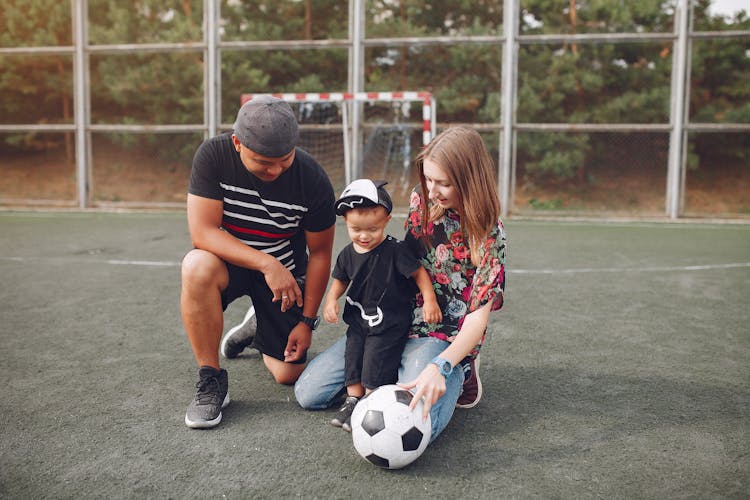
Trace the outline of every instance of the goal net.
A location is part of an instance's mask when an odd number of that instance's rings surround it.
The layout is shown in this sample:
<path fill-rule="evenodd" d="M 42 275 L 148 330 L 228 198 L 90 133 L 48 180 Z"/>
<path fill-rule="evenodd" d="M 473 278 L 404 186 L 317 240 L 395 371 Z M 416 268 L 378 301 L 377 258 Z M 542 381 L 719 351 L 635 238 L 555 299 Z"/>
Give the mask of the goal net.
<path fill-rule="evenodd" d="M 415 158 L 420 149 L 429 142 L 435 131 L 435 100 L 429 92 L 363 92 L 359 93 L 277 93 L 271 94 L 288 102 L 296 114 L 300 127 L 299 147 L 309 152 L 326 170 L 338 195 L 351 180 L 362 177 L 386 180 L 395 206 L 406 207 L 410 190 L 418 181 L 418 174 L 412 167 Z M 243 94 L 241 98 L 241 104 L 261 94 Z"/>

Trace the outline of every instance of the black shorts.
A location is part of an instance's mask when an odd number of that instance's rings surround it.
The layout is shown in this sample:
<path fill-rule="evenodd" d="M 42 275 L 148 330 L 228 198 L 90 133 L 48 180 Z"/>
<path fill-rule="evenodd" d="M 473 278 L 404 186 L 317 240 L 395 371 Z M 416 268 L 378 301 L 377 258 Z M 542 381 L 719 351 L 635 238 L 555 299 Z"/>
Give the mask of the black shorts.
<path fill-rule="evenodd" d="M 229 277 L 229 282 L 226 289 L 221 293 L 222 307 L 225 311 L 231 302 L 242 296 L 249 296 L 255 309 L 257 322 L 257 331 L 251 347 L 257 349 L 262 353 L 283 361 L 290 331 L 299 323 L 303 311 L 296 304 L 285 312 L 281 312 L 281 302 L 272 302 L 273 295 L 262 273 L 225 262 Z M 304 293 L 304 277 L 296 277 L 297 282 Z M 294 364 L 300 364 L 306 362 L 306 353 Z"/>
<path fill-rule="evenodd" d="M 397 325 L 385 332 L 373 335 L 357 327 L 348 326 L 346 337 L 345 364 L 345 386 L 360 383 L 367 389 L 374 389 L 382 385 L 396 383 L 402 354 L 407 339 L 408 323 L 403 325 Z"/>

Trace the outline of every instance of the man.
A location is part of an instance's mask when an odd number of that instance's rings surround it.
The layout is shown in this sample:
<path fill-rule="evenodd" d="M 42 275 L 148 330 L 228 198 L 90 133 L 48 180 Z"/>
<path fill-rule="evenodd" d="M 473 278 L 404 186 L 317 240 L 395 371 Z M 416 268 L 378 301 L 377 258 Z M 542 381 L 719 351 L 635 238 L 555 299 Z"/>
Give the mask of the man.
<path fill-rule="evenodd" d="M 219 367 L 219 348 L 223 325 L 223 311 L 236 298 L 249 295 L 258 321 L 254 334 L 244 342 L 260 351 L 265 365 L 278 384 L 293 384 L 304 368 L 313 330 L 318 322 L 317 312 L 326 287 L 330 269 L 335 220 L 333 188 L 323 168 L 306 152 L 296 147 L 299 135 L 295 116 L 287 103 L 271 96 L 259 96 L 245 103 L 238 113 L 233 132 L 206 140 L 198 149 L 194 158 L 187 199 L 187 217 L 193 248 L 182 261 L 181 313 L 186 332 L 199 368 L 197 392 L 186 413 L 185 424 L 192 428 L 209 428 L 220 424 L 223 409 L 229 403 L 227 371 Z"/>

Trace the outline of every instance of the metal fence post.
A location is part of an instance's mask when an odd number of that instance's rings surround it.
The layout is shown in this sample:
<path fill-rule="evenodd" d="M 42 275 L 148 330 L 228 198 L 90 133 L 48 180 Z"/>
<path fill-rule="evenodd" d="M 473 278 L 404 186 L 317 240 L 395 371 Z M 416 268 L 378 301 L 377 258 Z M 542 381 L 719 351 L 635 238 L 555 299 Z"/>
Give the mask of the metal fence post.
<path fill-rule="evenodd" d="M 689 4 L 689 0 L 678 0 L 676 7 L 675 33 L 676 37 L 673 47 L 673 63 L 671 85 L 671 97 L 670 120 L 671 129 L 669 147 L 667 180 L 666 207 L 667 216 L 674 219 L 679 216 L 680 208 L 681 190 L 685 159 L 683 144 L 687 139 L 685 132 L 686 111 L 686 85 L 688 80 L 687 59 Z"/>
<path fill-rule="evenodd" d="M 218 67 L 218 55 L 217 32 L 218 34 L 217 4 L 216 0 L 204 0 L 204 40 L 206 47 L 204 54 L 204 92 L 205 104 L 204 109 L 205 113 L 204 124 L 206 127 L 207 136 L 212 137 L 217 135 L 218 129 L 217 96 L 217 88 L 219 83 L 220 71 Z"/>
<path fill-rule="evenodd" d="M 77 195 L 79 208 L 86 208 L 88 200 L 88 159 L 90 149 L 87 138 L 89 120 L 87 100 L 87 59 L 85 49 L 88 42 L 87 37 L 87 12 L 86 0 L 71 0 L 74 53 L 73 57 L 75 142 Z"/>
<path fill-rule="evenodd" d="M 364 73 L 364 49 L 363 42 L 365 26 L 363 7 L 363 0 L 350 0 L 349 9 L 349 36 L 350 40 L 349 57 L 349 88 L 351 93 L 363 92 L 364 87 L 363 77 Z M 360 165 L 361 123 L 361 114 L 362 104 L 352 100 L 351 105 L 351 145 L 351 163 L 348 174 L 347 179 L 354 179 L 362 176 L 362 169 Z"/>
<path fill-rule="evenodd" d="M 513 151 L 515 147 L 515 136 L 514 131 L 516 102 L 515 102 L 517 79 L 517 36 L 519 15 L 518 0 L 504 0 L 503 15 L 503 27 L 504 41 L 502 65 L 502 73 L 501 106 L 502 122 L 501 135 L 499 139 L 500 147 L 498 180 L 500 184 L 501 207 L 503 217 L 508 214 L 511 202 L 512 185 Z"/>

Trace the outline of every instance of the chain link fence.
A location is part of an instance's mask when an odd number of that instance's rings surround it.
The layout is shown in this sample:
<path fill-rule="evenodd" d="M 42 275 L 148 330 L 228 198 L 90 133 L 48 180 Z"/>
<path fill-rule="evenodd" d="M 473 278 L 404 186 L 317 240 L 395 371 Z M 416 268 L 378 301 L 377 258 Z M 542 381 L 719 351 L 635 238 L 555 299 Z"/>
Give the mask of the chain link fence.
<path fill-rule="evenodd" d="M 706 15 L 705 2 L 669 1 L 646 32 L 632 25 L 587 18 L 584 10 L 563 30 L 546 29 L 556 21 L 531 0 L 494 0 L 469 9 L 460 2 L 378 2 L 374 0 L 326 0 L 324 17 L 315 2 L 248 3 L 238 0 L 136 1 L 132 17 L 118 21 L 124 14 L 102 0 L 9 2 L 3 22 L 10 26 L 10 16 L 34 4 L 57 14 L 57 31 L 41 25 L 34 36 L 8 30 L 0 38 L 0 63 L 5 69 L 0 86 L 14 90 L 0 95 L 1 207 L 183 208 L 192 154 L 203 138 L 229 130 L 242 92 L 358 91 L 424 89 L 437 97 L 437 132 L 454 123 L 468 123 L 480 130 L 496 161 L 505 215 L 558 215 L 662 217 L 746 217 L 750 212 L 750 93 L 721 86 L 750 74 L 750 25 L 745 14 L 723 24 Z M 368 148 L 372 158 L 359 166 L 359 174 L 389 179 L 399 208 L 403 210 L 416 174 L 401 157 L 418 153 L 417 123 L 387 124 L 386 144 L 368 140 L 376 123 L 363 115 L 353 131 L 363 159 Z M 343 158 L 323 161 L 332 178 L 339 179 Z M 440 19 L 428 27 L 429 15 Z"/>

